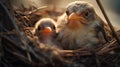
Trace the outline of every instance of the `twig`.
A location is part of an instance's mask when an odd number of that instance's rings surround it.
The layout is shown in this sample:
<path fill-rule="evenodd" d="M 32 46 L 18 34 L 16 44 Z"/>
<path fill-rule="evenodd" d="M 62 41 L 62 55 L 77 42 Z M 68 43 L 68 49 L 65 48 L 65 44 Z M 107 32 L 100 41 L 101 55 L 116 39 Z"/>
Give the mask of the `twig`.
<path fill-rule="evenodd" d="M 18 53 L 14 52 L 12 54 L 19 58 L 21 60 L 22 60 L 27 63 L 29 62 L 29 64 L 34 63 L 33 61 L 31 62 L 28 61 L 30 60 L 26 59 L 28 58 Z"/>
<path fill-rule="evenodd" d="M 116 40 L 114 40 L 109 43 L 104 47 L 99 51 L 103 51 L 116 43 Z"/>
<path fill-rule="evenodd" d="M 70 57 L 75 56 L 79 56 L 80 57 L 81 56 L 92 55 L 91 52 L 85 49 L 80 49 L 76 50 L 60 50 L 61 56 L 72 56 Z M 111 41 L 106 44 L 105 45 L 105 46 L 100 49 L 96 54 L 99 55 L 103 55 L 103 54 L 108 52 L 114 49 L 119 48 L 120 48 L 120 46 L 117 46 L 115 45 L 116 41 L 117 40 L 113 39 Z M 111 48 L 111 46 L 112 46 L 112 47 Z"/>
<path fill-rule="evenodd" d="M 7 9 L 4 5 L 4 4 L 1 3 L 1 1 L 0 1 L 0 5 L 4 12 L 5 12 L 6 16 L 8 16 L 9 19 L 12 24 L 13 22 L 13 24 L 15 28 L 18 33 L 19 36 L 22 42 L 22 37 L 21 39 L 22 35 L 21 36 L 20 31 L 16 23 L 14 18 L 12 17 Z M 28 52 L 27 46 L 26 48 L 27 49 L 26 52 L 28 56 L 28 58 L 31 62 L 29 55 L 30 56 Z M 23 44 L 25 45 L 24 42 Z"/>
<path fill-rule="evenodd" d="M 96 1 L 102 12 L 105 18 L 108 23 L 109 26 L 112 32 L 113 36 L 114 37 L 115 37 L 119 45 L 120 45 L 120 40 L 117 35 L 115 31 L 113 26 L 108 18 L 104 9 L 100 1 L 101 0 L 96 0 Z"/>
<path fill-rule="evenodd" d="M 8 15 L 10 22 L 12 22 L 16 30 L 19 31 L 19 29 L 16 23 L 15 22 L 14 18 L 12 17 L 6 7 L 0 2 L 0 6 L 1 6 L 7 17 Z"/>
<path fill-rule="evenodd" d="M 5 32 L 1 32 L 2 35 L 1 36 L 4 34 L 5 35 L 12 35 L 17 33 L 17 31 L 15 30 L 11 30 L 13 31 Z"/>
<path fill-rule="evenodd" d="M 24 23 L 24 25 L 28 27 L 29 26 L 26 22 L 21 16 L 23 16 L 19 13 L 18 13 L 15 11 L 17 15 L 18 15 L 21 20 L 22 18 L 22 23 Z M 15 20 L 18 22 L 19 22 L 17 19 Z"/>
<path fill-rule="evenodd" d="M 28 45 L 26 36 L 22 33 L 20 33 L 20 38 L 26 49 L 26 53 L 30 62 L 32 61 L 31 56 L 29 52 L 29 46 Z"/>
<path fill-rule="evenodd" d="M 88 51 L 80 51 L 68 50 L 60 50 L 60 55 L 63 56 L 72 56 L 70 57 L 75 56 L 80 56 L 78 57 L 83 56 L 90 55 L 92 54 Z"/>
<path fill-rule="evenodd" d="M 27 13 L 25 14 L 31 14 L 36 12 L 41 9 L 47 8 L 47 6 L 43 6 L 41 7 L 40 7 Z"/>
<path fill-rule="evenodd" d="M 10 45 L 8 45 L 10 48 L 6 48 L 6 49 L 10 49 L 11 50 L 11 49 L 14 49 L 12 50 L 13 52 L 22 53 L 20 51 L 23 51 L 24 52 L 27 50 L 25 48 L 21 48 L 24 47 L 25 47 L 20 44 L 19 46 L 17 43 L 12 40 L 4 35 L 4 36 L 2 35 L 2 36 L 7 42 L 10 43 Z M 41 54 L 39 50 L 37 51 L 37 54 L 36 51 L 32 47 L 28 46 L 29 48 L 28 51 L 34 56 L 34 58 L 36 58 L 37 60 L 42 61 L 43 63 L 46 63 L 45 59 L 41 57 Z M 32 60 L 28 62 L 32 62 Z M 18 47 L 16 48 L 16 47 Z M 18 49 L 18 48 L 20 48 Z M 19 49 L 21 49 L 19 50 Z M 28 59 L 29 60 L 29 58 Z M 12 45 L 11 45 L 12 44 Z M 21 47 L 20 46 L 21 46 Z"/>
<path fill-rule="evenodd" d="M 15 42 L 6 36 L 4 35 L 2 35 L 2 39 L 3 39 L 9 43 L 11 45 L 7 45 L 11 48 L 9 49 L 12 49 L 17 52 L 20 52 L 18 50 L 20 49 L 21 50 L 20 46 L 17 45 L 19 44 Z M 5 44 L 5 46 L 6 46 L 6 45 Z"/>

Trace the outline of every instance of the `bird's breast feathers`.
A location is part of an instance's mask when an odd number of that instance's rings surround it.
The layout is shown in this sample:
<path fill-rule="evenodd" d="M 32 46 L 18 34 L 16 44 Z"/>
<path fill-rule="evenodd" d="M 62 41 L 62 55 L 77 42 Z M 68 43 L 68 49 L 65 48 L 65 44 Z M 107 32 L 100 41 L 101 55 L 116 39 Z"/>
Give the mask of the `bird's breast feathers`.
<path fill-rule="evenodd" d="M 58 40 L 60 40 L 63 46 L 67 45 L 67 47 L 71 49 L 75 49 L 86 45 L 87 44 L 91 42 L 95 42 L 94 41 L 96 42 L 97 40 L 95 36 L 96 35 L 95 32 L 94 28 L 88 26 L 88 27 L 83 28 L 79 30 L 71 30 L 68 28 L 64 28 L 66 29 L 61 30 L 58 36 Z"/>

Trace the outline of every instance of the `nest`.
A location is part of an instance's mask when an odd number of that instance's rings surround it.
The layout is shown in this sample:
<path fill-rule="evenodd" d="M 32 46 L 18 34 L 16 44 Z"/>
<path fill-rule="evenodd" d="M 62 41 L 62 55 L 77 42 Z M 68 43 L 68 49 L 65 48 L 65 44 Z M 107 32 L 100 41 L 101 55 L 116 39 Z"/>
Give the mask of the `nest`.
<path fill-rule="evenodd" d="M 1 7 L 0 14 L 1 19 L 0 22 L 0 27 L 1 31 L 0 36 L 1 37 L 0 42 L 1 42 L 0 47 L 0 65 L 3 67 L 27 67 L 25 66 L 34 67 L 48 67 L 46 66 L 53 67 L 89 67 L 87 66 L 92 67 L 120 67 L 120 46 L 117 42 L 117 40 L 113 37 L 109 42 L 105 43 L 103 47 L 98 48 L 98 51 L 94 52 L 91 52 L 87 50 L 77 49 L 79 50 L 62 50 L 55 47 L 47 46 L 43 44 L 39 44 L 39 43 L 34 37 L 31 33 L 31 31 L 34 26 L 36 21 L 37 21 L 43 17 L 50 17 L 54 19 L 55 20 L 57 20 L 57 17 L 61 15 L 64 12 L 62 11 L 57 11 L 49 9 L 45 7 L 36 8 L 34 7 L 33 6 L 28 9 L 27 9 L 23 7 L 23 9 L 15 9 L 11 12 L 12 11 L 8 11 L 8 6 L 4 5 L 5 4 L 0 3 L 0 9 Z M 120 31 L 117 31 L 118 38 L 120 38 Z M 63 10 L 65 9 L 60 9 Z"/>

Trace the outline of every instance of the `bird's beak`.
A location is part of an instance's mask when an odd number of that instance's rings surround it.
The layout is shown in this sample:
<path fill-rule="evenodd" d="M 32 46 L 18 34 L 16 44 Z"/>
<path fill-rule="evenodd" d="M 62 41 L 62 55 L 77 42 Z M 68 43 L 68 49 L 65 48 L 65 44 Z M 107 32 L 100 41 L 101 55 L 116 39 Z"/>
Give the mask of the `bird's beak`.
<path fill-rule="evenodd" d="M 41 31 L 45 34 L 51 33 L 52 31 L 53 30 L 49 27 L 45 27 L 43 31 Z"/>
<path fill-rule="evenodd" d="M 77 29 L 82 27 L 85 23 L 84 24 L 85 19 L 81 16 L 76 14 L 77 13 L 73 13 L 69 15 L 71 16 L 68 17 L 68 22 L 67 26 L 72 29 Z"/>
<path fill-rule="evenodd" d="M 68 18 L 69 21 L 81 21 L 85 19 L 81 16 L 76 14 L 77 13 L 74 13 L 70 14 L 70 16 Z"/>

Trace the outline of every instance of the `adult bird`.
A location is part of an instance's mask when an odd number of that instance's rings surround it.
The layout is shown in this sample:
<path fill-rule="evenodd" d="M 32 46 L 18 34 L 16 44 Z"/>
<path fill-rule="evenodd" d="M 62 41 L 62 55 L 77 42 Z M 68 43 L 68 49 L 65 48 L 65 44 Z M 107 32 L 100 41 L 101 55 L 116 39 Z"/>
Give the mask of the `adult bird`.
<path fill-rule="evenodd" d="M 43 18 L 39 20 L 35 25 L 34 29 L 33 30 L 33 34 L 38 37 L 38 38 L 41 44 L 42 43 L 52 45 L 53 43 L 55 38 L 53 37 L 56 37 L 56 23 L 53 19 L 49 18 Z"/>
<path fill-rule="evenodd" d="M 96 13 L 93 6 L 92 5 L 92 4 L 82 1 L 76 1 L 74 2 L 73 2 L 67 5 L 66 11 L 64 15 L 58 19 L 58 22 L 56 23 L 60 24 L 58 26 L 59 30 L 58 31 L 58 35 L 57 40 L 61 43 L 60 46 L 64 49 L 78 49 L 82 47 L 84 47 L 90 49 L 94 49 L 98 47 L 99 45 L 97 44 L 102 44 L 104 39 L 104 41 L 108 41 L 107 37 L 106 30 L 110 30 L 105 26 L 107 26 L 103 21 Z"/>

